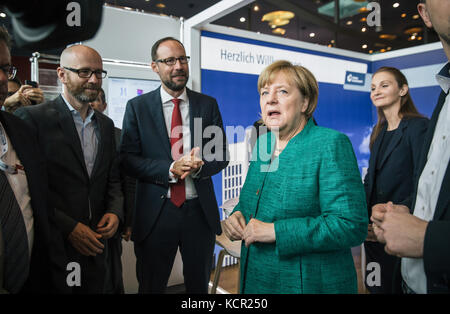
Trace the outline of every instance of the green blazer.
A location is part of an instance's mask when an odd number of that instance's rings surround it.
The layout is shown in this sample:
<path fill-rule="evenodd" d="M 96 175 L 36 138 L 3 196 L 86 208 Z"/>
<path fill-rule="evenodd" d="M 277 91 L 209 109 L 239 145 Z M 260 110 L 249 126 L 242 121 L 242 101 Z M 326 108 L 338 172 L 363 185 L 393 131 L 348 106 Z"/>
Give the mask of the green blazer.
<path fill-rule="evenodd" d="M 270 157 L 273 151 L 275 142 L 271 132 L 261 136 L 256 143 L 248 173 L 240 196 L 240 200 L 234 211 L 241 211 L 248 223 L 251 216 L 264 222 L 275 223 L 276 243 L 254 243 L 247 249 L 243 243 L 241 251 L 241 293 L 357 293 L 357 284 L 356 273 L 351 252 L 351 247 L 357 246 L 365 240 L 367 233 L 368 217 L 363 186 L 352 146 L 347 136 L 331 129 L 315 126 L 310 118 L 304 129 L 290 141 L 281 154 L 271 162 Z"/>

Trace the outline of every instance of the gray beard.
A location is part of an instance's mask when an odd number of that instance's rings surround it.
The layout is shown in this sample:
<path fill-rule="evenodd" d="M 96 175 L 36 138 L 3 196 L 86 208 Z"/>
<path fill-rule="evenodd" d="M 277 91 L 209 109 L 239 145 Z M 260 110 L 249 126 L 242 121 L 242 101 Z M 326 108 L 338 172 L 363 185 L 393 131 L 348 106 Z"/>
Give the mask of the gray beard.
<path fill-rule="evenodd" d="M 98 95 L 88 95 L 84 93 L 84 90 L 81 92 L 73 95 L 80 103 L 87 104 L 87 103 L 95 101 Z"/>

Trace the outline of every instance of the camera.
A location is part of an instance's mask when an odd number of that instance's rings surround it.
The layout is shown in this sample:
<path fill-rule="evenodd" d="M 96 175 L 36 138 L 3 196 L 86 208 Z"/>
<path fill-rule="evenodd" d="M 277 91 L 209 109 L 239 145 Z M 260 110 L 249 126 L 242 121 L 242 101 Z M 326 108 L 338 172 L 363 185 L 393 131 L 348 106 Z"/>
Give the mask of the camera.
<path fill-rule="evenodd" d="M 102 20 L 103 0 L 80 0 L 72 1 L 68 0 L 50 1 L 25 1 L 9 0 L 7 1 L 2 1 L 5 11 L 11 18 L 14 39 L 17 47 L 32 50 L 40 50 L 55 49 L 67 46 L 69 44 L 86 40 L 92 38 L 97 32 Z"/>

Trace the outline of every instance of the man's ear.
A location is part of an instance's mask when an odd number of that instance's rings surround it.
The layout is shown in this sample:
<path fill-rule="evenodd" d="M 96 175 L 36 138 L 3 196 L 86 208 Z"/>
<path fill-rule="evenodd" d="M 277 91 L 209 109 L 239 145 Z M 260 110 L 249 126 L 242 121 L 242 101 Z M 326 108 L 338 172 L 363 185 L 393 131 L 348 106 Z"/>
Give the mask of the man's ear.
<path fill-rule="evenodd" d="M 420 3 L 417 5 L 417 9 L 422 19 L 427 27 L 432 28 L 433 26 L 430 19 L 429 14 L 427 10 L 426 5 L 425 3 Z"/>
<path fill-rule="evenodd" d="M 151 66 L 151 67 L 154 72 L 159 74 L 159 70 L 157 65 L 156 62 L 152 61 Z"/>
<path fill-rule="evenodd" d="M 59 80 L 63 83 L 65 83 L 65 79 L 64 70 L 65 72 L 64 68 L 60 67 L 58 67 L 57 70 L 57 75 Z"/>

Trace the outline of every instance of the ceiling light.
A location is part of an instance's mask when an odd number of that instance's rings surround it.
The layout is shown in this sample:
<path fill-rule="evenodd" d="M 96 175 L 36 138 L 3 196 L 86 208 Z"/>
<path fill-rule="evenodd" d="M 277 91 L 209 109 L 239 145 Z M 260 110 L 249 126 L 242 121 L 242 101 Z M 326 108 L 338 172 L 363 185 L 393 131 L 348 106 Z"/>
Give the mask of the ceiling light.
<path fill-rule="evenodd" d="M 286 33 L 286 30 L 282 28 L 275 28 L 272 32 L 276 34 L 283 35 Z"/>
<path fill-rule="evenodd" d="M 360 22 L 366 22 L 367 20 L 367 18 L 366 17 L 362 17 L 360 20 Z"/>
<path fill-rule="evenodd" d="M 386 52 L 386 49 L 380 49 L 381 54 L 382 53 Z"/>
<path fill-rule="evenodd" d="M 7 15 L 3 12 L 1 12 L 0 15 L 0 17 L 5 18 L 6 16 Z"/>
<path fill-rule="evenodd" d="M 419 17 L 419 15 L 417 14 L 415 15 L 413 15 L 412 18 L 414 19 L 418 19 Z"/>
<path fill-rule="evenodd" d="M 373 52 L 373 50 L 369 50 L 369 53 L 372 54 Z"/>
<path fill-rule="evenodd" d="M 285 19 L 278 19 L 278 18 L 273 20 L 268 23 L 271 27 L 273 25 L 278 26 L 283 26 L 289 24 L 289 20 Z"/>
<path fill-rule="evenodd" d="M 246 21 L 245 17 L 241 17 L 240 20 L 240 22 L 245 22 Z"/>
<path fill-rule="evenodd" d="M 416 35 L 423 30 L 421 27 L 413 27 L 411 28 L 407 29 L 403 32 L 406 34 L 411 35 Z"/>
<path fill-rule="evenodd" d="M 157 6 L 155 7 L 161 8 L 161 9 L 166 7 L 165 4 L 161 3 L 159 3 L 155 5 Z"/>
<path fill-rule="evenodd" d="M 396 8 L 400 6 L 401 5 L 397 2 L 393 4 L 393 7 Z"/>
<path fill-rule="evenodd" d="M 255 5 L 253 8 L 254 11 L 259 11 L 259 9 L 260 9 L 258 5 Z"/>
<path fill-rule="evenodd" d="M 350 20 L 351 21 L 347 21 L 346 24 L 347 25 L 352 25 L 353 22 Z"/>
<path fill-rule="evenodd" d="M 315 37 L 315 33 L 311 33 L 310 32 L 309 37 L 313 38 L 311 37 Z"/>
<path fill-rule="evenodd" d="M 274 11 L 266 14 L 262 17 L 262 21 L 267 21 L 272 28 L 279 26 L 282 26 L 288 24 L 290 19 L 292 19 L 295 15 L 295 14 L 289 11 Z"/>
<path fill-rule="evenodd" d="M 388 34 L 380 34 L 379 37 L 381 39 L 393 40 L 397 38 L 397 36 L 396 35 Z"/>
<path fill-rule="evenodd" d="M 333 45 L 335 42 L 334 38 L 333 40 L 330 41 Z"/>
<path fill-rule="evenodd" d="M 366 32 L 367 28 L 366 30 L 366 27 L 364 27 L 360 30 L 363 32 Z"/>
<path fill-rule="evenodd" d="M 362 45 L 363 50 L 364 49 L 367 49 L 368 45 L 367 47 L 367 44 L 366 44 Z"/>
<path fill-rule="evenodd" d="M 400 17 L 405 18 L 406 17 L 406 13 L 404 13 L 400 15 L 402 16 Z"/>

